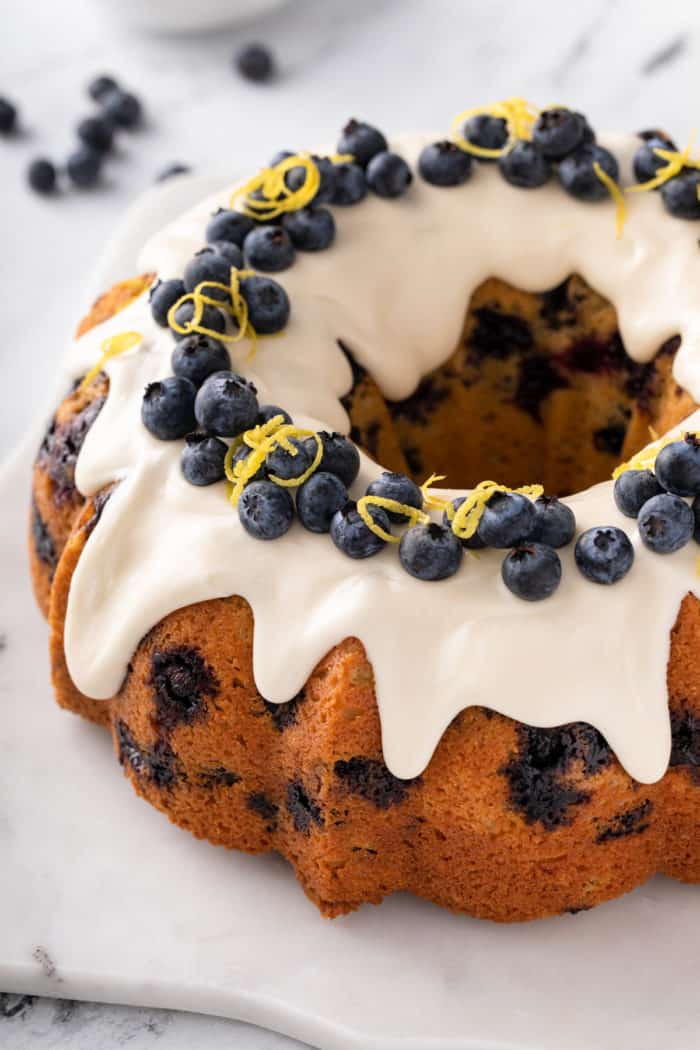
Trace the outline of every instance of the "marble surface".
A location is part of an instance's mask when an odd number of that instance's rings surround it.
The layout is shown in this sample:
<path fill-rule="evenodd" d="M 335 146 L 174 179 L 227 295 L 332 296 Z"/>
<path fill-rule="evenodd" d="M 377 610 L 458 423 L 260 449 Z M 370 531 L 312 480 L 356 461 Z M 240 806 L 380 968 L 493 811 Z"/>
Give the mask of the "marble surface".
<path fill-rule="evenodd" d="M 360 115 L 387 127 L 446 126 L 455 109 L 517 92 L 539 102 L 560 101 L 585 109 L 595 124 L 625 128 L 662 125 L 683 141 L 698 119 L 700 10 L 694 0 L 669 0 L 656 6 L 631 0 L 585 0 L 573 6 L 555 0 L 533 2 L 441 0 L 302 0 L 240 30 L 182 37 L 147 36 L 106 17 L 105 7 L 92 0 L 45 0 L 40 5 L 14 4 L 4 14 L 4 31 L 0 36 L 0 92 L 16 99 L 22 110 L 22 135 L 0 142 L 0 276 L 6 335 L 0 347 L 4 383 L 0 386 L 0 449 L 8 450 L 46 401 L 58 355 L 82 307 L 96 290 L 95 261 L 127 204 L 151 183 L 156 172 L 173 161 L 187 162 L 199 171 L 239 172 L 258 165 L 277 147 L 306 145 L 332 137 L 347 115 Z M 179 1014 L 37 1000 L 27 1003 L 12 996 L 0 999 L 0 1044 L 4 1047 L 146 1047 L 279 1048 L 301 1045 L 239 1024 Z M 90 110 L 83 86 L 92 73 L 113 70 L 144 97 L 149 116 L 143 131 L 122 138 L 100 188 L 44 201 L 26 191 L 22 176 L 30 159 L 41 152 L 61 159 L 71 145 L 73 124 Z M 277 84 L 255 88 L 232 73 L 229 57 L 242 40 L 267 39 L 279 55 L 281 74 Z"/>

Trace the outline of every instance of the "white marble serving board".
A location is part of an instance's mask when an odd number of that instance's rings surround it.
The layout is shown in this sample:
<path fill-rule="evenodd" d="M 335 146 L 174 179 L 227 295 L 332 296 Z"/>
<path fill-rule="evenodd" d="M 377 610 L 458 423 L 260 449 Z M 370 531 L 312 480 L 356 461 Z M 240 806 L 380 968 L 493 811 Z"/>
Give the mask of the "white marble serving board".
<path fill-rule="evenodd" d="M 30 463 L 41 430 L 37 428 L 0 472 L 0 637 L 0 990 L 192 1011 L 248 1020 L 329 1050 L 592 1050 L 685 1050 L 697 1044 L 700 913 L 699 889 L 657 878 L 630 896 L 588 913 L 511 928 L 457 917 L 403 895 L 330 923 L 320 918 L 281 859 L 233 854 L 194 840 L 137 798 L 123 778 L 106 733 L 55 708 L 49 687 L 45 624 L 35 609 L 27 581 L 25 539 Z M 184 179 L 151 193 L 131 214 L 99 272 L 104 280 L 125 276 L 135 268 L 135 250 L 146 232 L 212 185 Z"/>

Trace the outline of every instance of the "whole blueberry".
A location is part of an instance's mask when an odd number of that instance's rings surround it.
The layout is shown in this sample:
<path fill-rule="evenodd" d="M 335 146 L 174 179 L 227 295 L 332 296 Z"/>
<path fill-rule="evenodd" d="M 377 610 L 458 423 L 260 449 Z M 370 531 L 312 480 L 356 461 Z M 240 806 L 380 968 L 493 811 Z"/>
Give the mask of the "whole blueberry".
<path fill-rule="evenodd" d="M 256 227 L 245 237 L 243 248 L 248 265 L 264 272 L 277 272 L 287 269 L 293 264 L 295 256 L 295 249 L 290 237 L 284 228 L 278 225 Z"/>
<path fill-rule="evenodd" d="M 529 541 L 515 547 L 505 556 L 501 570 L 502 579 L 508 589 L 518 598 L 529 601 L 538 601 L 550 597 L 560 584 L 562 572 L 561 562 L 555 550 L 543 543 Z"/>
<path fill-rule="evenodd" d="M 279 406 L 272 404 L 265 404 L 260 406 L 256 420 L 256 425 L 262 425 L 268 422 L 272 419 L 278 416 L 282 416 L 285 424 L 290 424 L 294 421 L 288 412 Z"/>
<path fill-rule="evenodd" d="M 645 546 L 656 553 L 671 553 L 685 546 L 693 536 L 695 525 L 695 518 L 692 508 L 679 496 L 667 493 L 661 493 L 648 500 L 641 508 L 637 520 L 640 537 Z"/>
<path fill-rule="evenodd" d="M 479 535 L 477 530 L 473 535 L 466 539 L 460 539 L 461 544 L 464 549 L 475 550 L 484 549 L 486 545 Z M 452 500 L 452 506 L 456 512 L 464 502 L 466 497 L 462 496 Z M 448 515 L 447 511 L 443 511 L 443 525 L 451 528 L 452 522 Z"/>
<path fill-rule="evenodd" d="M 181 457 L 181 471 L 187 481 L 196 486 L 207 486 L 223 480 L 225 476 L 224 461 L 227 451 L 227 445 L 218 438 L 199 433 L 193 433 L 186 436 L 185 445 Z"/>
<path fill-rule="evenodd" d="M 200 427 L 217 435 L 232 437 L 238 435 L 254 426 L 258 410 L 258 405 L 255 386 L 241 376 L 227 370 L 222 370 L 207 377 L 197 393 L 195 403 L 195 416 Z"/>
<path fill-rule="evenodd" d="M 295 248 L 301 251 L 319 251 L 328 248 L 334 240 L 335 234 L 335 224 L 332 214 L 324 207 L 310 207 L 288 213 L 283 220 L 283 227 L 287 232 Z"/>
<path fill-rule="evenodd" d="M 243 77 L 253 82 L 260 83 L 270 80 L 275 72 L 275 63 L 271 51 L 262 44 L 254 43 L 247 45 L 235 55 L 235 66 Z"/>
<path fill-rule="evenodd" d="M 559 548 L 565 546 L 571 542 L 575 534 L 576 520 L 573 511 L 559 499 L 542 495 L 534 501 L 535 518 L 533 527 L 527 539 L 554 548 Z"/>
<path fill-rule="evenodd" d="M 655 470 L 657 480 L 661 487 L 667 491 L 682 496 L 694 496 L 700 494 L 700 440 L 694 434 L 688 433 L 681 439 L 662 448 L 656 457 Z"/>
<path fill-rule="evenodd" d="M 320 431 L 319 436 L 323 447 L 322 458 L 319 465 L 318 470 L 335 474 L 348 489 L 356 479 L 360 469 L 360 456 L 357 448 L 351 440 L 342 434 L 335 432 Z"/>
<path fill-rule="evenodd" d="M 111 121 L 102 116 L 91 116 L 82 120 L 77 126 L 77 136 L 85 145 L 101 153 L 108 152 L 112 145 L 114 132 L 114 127 Z"/>
<path fill-rule="evenodd" d="M 337 144 L 337 153 L 352 155 L 354 163 L 365 169 L 370 160 L 379 153 L 388 149 L 388 144 L 386 138 L 379 130 L 368 124 L 352 118 L 344 127 Z"/>
<path fill-rule="evenodd" d="M 507 182 L 519 188 L 538 188 L 547 182 L 551 174 L 551 168 L 549 163 L 535 143 L 522 140 L 517 142 L 514 146 L 498 158 L 498 164 L 500 172 Z"/>
<path fill-rule="evenodd" d="M 55 167 L 52 162 L 44 158 L 40 158 L 33 161 L 30 165 L 27 172 L 27 179 L 31 188 L 37 192 L 43 194 L 49 194 L 53 192 L 56 186 L 56 181 L 57 175 Z"/>
<path fill-rule="evenodd" d="M 178 162 L 173 162 L 173 163 L 160 170 L 156 176 L 155 181 L 159 183 L 179 175 L 189 174 L 192 169 L 188 165 Z"/>
<path fill-rule="evenodd" d="M 290 443 L 295 450 L 295 455 L 278 445 L 267 454 L 265 464 L 268 474 L 282 480 L 289 481 L 297 479 L 307 471 L 312 463 L 312 457 L 309 448 L 302 439 L 291 438 Z"/>
<path fill-rule="evenodd" d="M 171 357 L 171 363 L 174 374 L 186 378 L 199 388 L 207 377 L 217 372 L 228 370 L 230 366 L 229 353 L 224 345 L 211 337 L 197 333 L 193 333 L 185 337 L 176 344 Z"/>
<path fill-rule="evenodd" d="M 6 98 L 0 96 L 0 133 L 5 134 L 9 134 L 15 130 L 17 121 L 17 110 L 15 105 Z"/>
<path fill-rule="evenodd" d="M 110 75 L 98 75 L 90 80 L 87 90 L 89 95 L 95 102 L 100 102 L 104 96 L 118 89 L 119 86 L 116 80 Z"/>
<path fill-rule="evenodd" d="M 140 123 L 142 116 L 142 107 L 139 99 L 133 94 L 117 88 L 103 95 L 100 101 L 108 118 L 121 127 L 128 129 L 132 129 Z"/>
<path fill-rule="evenodd" d="M 197 252 L 184 268 L 184 283 L 187 291 L 192 292 L 203 282 L 215 282 L 226 286 L 226 290 L 215 288 L 207 288 L 205 293 L 208 297 L 226 302 L 230 299 L 231 271 L 231 263 L 210 246 Z"/>
<path fill-rule="evenodd" d="M 330 535 L 337 548 L 352 559 L 363 559 L 377 554 L 386 545 L 386 541 L 376 534 L 366 526 L 353 501 L 348 502 L 334 514 L 330 525 Z M 390 522 L 384 511 L 376 507 L 370 507 L 369 512 L 373 521 L 386 532 L 390 532 Z"/>
<path fill-rule="evenodd" d="M 250 323 L 258 334 L 272 334 L 281 330 L 286 326 L 290 315 L 290 303 L 286 292 L 282 286 L 273 279 L 255 275 L 244 279 L 241 283 L 241 291 L 247 303 Z"/>
<path fill-rule="evenodd" d="M 231 241 L 221 241 L 213 241 L 208 246 L 212 251 L 223 258 L 228 262 L 229 266 L 238 269 L 242 269 L 244 264 L 242 250 Z"/>
<path fill-rule="evenodd" d="M 312 159 L 320 176 L 320 183 L 312 199 L 314 204 L 330 203 L 334 197 L 336 182 L 336 168 L 330 158 L 312 155 Z M 289 189 L 295 191 L 299 189 L 306 183 L 308 176 L 307 170 L 302 166 L 290 169 L 285 176 L 285 181 Z"/>
<path fill-rule="evenodd" d="M 535 510 L 532 502 L 525 496 L 517 493 L 503 492 L 495 492 L 489 499 L 479 522 L 478 529 L 479 536 L 486 546 L 500 548 L 511 547 L 528 539 L 535 522 Z"/>
<path fill-rule="evenodd" d="M 651 470 L 627 470 L 618 476 L 614 483 L 613 494 L 616 505 L 625 516 L 632 518 L 636 518 L 641 508 L 646 501 L 664 491 Z"/>
<path fill-rule="evenodd" d="M 449 140 L 444 140 L 426 146 L 421 152 L 418 163 L 418 171 L 422 178 L 430 184 L 442 187 L 448 187 L 460 185 L 468 180 L 472 172 L 472 157 L 466 152 Z"/>
<path fill-rule="evenodd" d="M 189 380 L 176 376 L 172 376 L 160 381 L 151 383 L 147 386 L 143 396 L 141 414 L 143 425 L 159 440 L 174 440 L 183 437 L 195 428 L 194 404 L 196 391 L 194 386 Z"/>
<path fill-rule="evenodd" d="M 404 474 L 385 471 L 377 478 L 371 482 L 366 491 L 367 495 L 390 499 L 417 509 L 421 509 L 423 505 L 423 494 L 420 488 L 409 478 Z M 397 523 L 406 521 L 406 515 L 398 512 L 385 509 L 390 521 Z"/>
<path fill-rule="evenodd" d="M 557 161 L 562 159 L 582 145 L 584 133 L 584 121 L 580 114 L 565 108 L 558 107 L 545 110 L 540 113 L 532 128 L 532 141 L 538 146 L 542 153 L 548 160 Z"/>
<path fill-rule="evenodd" d="M 235 451 L 232 458 L 232 466 L 243 461 L 247 461 L 251 453 L 251 449 L 247 444 L 243 443 Z M 264 462 L 247 481 L 249 482 L 267 479 L 267 473 Z"/>
<path fill-rule="evenodd" d="M 463 547 L 450 528 L 435 522 L 424 524 L 418 524 L 408 529 L 402 537 L 399 546 L 399 558 L 404 569 L 412 576 L 420 580 L 433 581 L 445 579 L 455 574 L 461 563 L 463 556 Z"/>
<path fill-rule="evenodd" d="M 366 179 L 363 168 L 353 163 L 346 162 L 335 165 L 335 184 L 332 203 L 336 205 L 345 206 L 355 205 L 367 196 L 368 191 Z"/>
<path fill-rule="evenodd" d="M 619 172 L 617 160 L 609 151 L 597 145 L 584 145 L 565 158 L 559 166 L 559 180 L 563 188 L 572 196 L 583 201 L 598 201 L 609 197 L 609 191 L 596 173 L 594 165 L 598 164 L 611 179 L 617 180 Z"/>
<path fill-rule="evenodd" d="M 413 178 L 410 168 L 403 158 L 394 153 L 384 151 L 377 154 L 369 161 L 366 171 L 367 182 L 370 189 L 380 197 L 392 199 L 402 196 L 407 190 L 411 183 Z"/>
<path fill-rule="evenodd" d="M 473 145 L 486 149 L 503 149 L 508 141 L 508 129 L 504 119 L 485 114 L 479 114 L 471 117 L 465 123 L 462 131 L 463 137 Z M 479 159 L 488 160 L 497 159 L 485 157 Z"/>
<path fill-rule="evenodd" d="M 178 278 L 164 280 L 157 280 L 149 292 L 149 301 L 152 315 L 157 324 L 163 327 L 168 326 L 168 314 L 173 305 L 186 293 L 184 282 Z"/>
<path fill-rule="evenodd" d="M 82 188 L 92 187 L 98 180 L 101 168 L 102 157 L 99 152 L 90 147 L 83 145 L 69 155 L 66 164 L 66 170 L 69 177 L 74 184 Z"/>
<path fill-rule="evenodd" d="M 246 235 L 255 227 L 255 223 L 250 217 L 239 212 L 223 208 L 219 208 L 211 217 L 206 227 L 206 239 L 208 243 L 223 241 L 227 241 L 241 247 Z"/>
<path fill-rule="evenodd" d="M 667 162 L 657 154 L 656 150 L 675 150 L 676 148 L 672 140 L 661 131 L 646 131 L 640 133 L 639 137 L 643 140 L 635 153 L 633 161 L 633 168 L 635 179 L 640 183 L 652 180 L 656 175 L 659 169 L 664 166 Z"/>
<path fill-rule="evenodd" d="M 687 220 L 700 220 L 700 201 L 698 194 L 700 187 L 700 170 L 691 170 L 682 172 L 661 186 L 660 191 L 665 208 L 672 216 Z"/>
<path fill-rule="evenodd" d="M 225 333 L 226 325 L 225 318 L 221 311 L 207 304 L 203 308 L 199 325 L 204 328 L 221 333 Z M 193 321 L 195 313 L 194 303 L 188 300 L 180 305 L 175 312 L 174 319 L 179 326 L 185 328 Z M 176 340 L 181 340 L 188 335 L 190 331 L 180 332 L 173 329 L 173 335 Z"/>
<path fill-rule="evenodd" d="M 348 501 L 348 495 L 346 487 L 335 475 L 317 470 L 298 488 L 296 504 L 299 520 L 305 528 L 314 533 L 327 533 L 330 529 L 331 522 L 334 516 Z"/>
<path fill-rule="evenodd" d="M 575 563 L 585 577 L 593 582 L 607 585 L 612 584 L 623 578 L 629 572 L 634 560 L 634 549 L 625 532 L 615 526 L 597 526 L 587 530 L 578 538 L 575 548 Z"/>
<path fill-rule="evenodd" d="M 239 519 L 247 532 L 256 539 L 267 540 L 274 540 L 288 532 L 294 517 L 294 502 L 288 490 L 266 480 L 252 481 L 243 491 L 238 502 Z"/>

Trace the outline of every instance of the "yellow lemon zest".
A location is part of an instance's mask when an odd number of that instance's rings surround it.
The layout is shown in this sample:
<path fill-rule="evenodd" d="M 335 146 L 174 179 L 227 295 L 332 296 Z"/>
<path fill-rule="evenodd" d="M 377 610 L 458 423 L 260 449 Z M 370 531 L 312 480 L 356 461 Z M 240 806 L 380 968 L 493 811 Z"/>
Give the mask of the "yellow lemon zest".
<path fill-rule="evenodd" d="M 454 508 L 451 500 L 441 497 L 436 496 L 430 492 L 431 487 L 441 481 L 446 480 L 446 476 L 435 474 L 431 474 L 420 487 L 422 494 L 423 492 L 424 505 L 430 509 L 441 510 L 446 512 L 450 521 L 454 513 Z"/>
<path fill-rule="evenodd" d="M 323 453 L 323 445 L 320 436 L 314 431 L 286 423 L 283 415 L 277 415 L 265 423 L 249 430 L 235 440 L 229 447 L 224 462 L 225 475 L 229 483 L 228 496 L 232 505 L 236 506 L 245 487 L 264 463 L 268 454 L 276 447 L 282 447 L 292 456 L 298 455 L 298 449 L 292 442 L 293 438 L 314 438 L 316 443 L 316 453 L 309 467 L 298 477 L 290 479 L 283 479 L 271 474 L 268 479 L 283 488 L 297 487 L 304 483 L 319 466 Z M 233 463 L 233 458 L 241 444 L 246 444 L 251 450 L 246 458 Z"/>
<path fill-rule="evenodd" d="M 594 161 L 593 169 L 598 179 L 606 188 L 616 206 L 616 235 L 619 240 L 622 235 L 627 216 L 627 207 L 624 194 L 617 182 L 606 172 L 598 161 Z"/>
<path fill-rule="evenodd" d="M 668 445 L 681 441 L 688 437 L 700 439 L 700 432 L 686 432 L 680 434 L 670 435 L 656 441 L 642 449 L 629 460 L 618 465 L 613 472 L 612 477 L 614 481 L 622 474 L 630 470 L 653 470 L 659 452 Z"/>
<path fill-rule="evenodd" d="M 693 159 L 691 155 L 696 131 L 692 131 L 688 144 L 683 151 L 659 148 L 655 148 L 653 152 L 659 157 L 666 162 L 651 180 L 628 188 L 626 192 L 631 193 L 648 191 L 656 189 L 681 172 L 685 167 L 700 168 L 700 159 Z"/>
<path fill-rule="evenodd" d="M 329 155 L 328 159 L 334 164 L 351 163 L 355 161 L 355 155 L 348 153 L 337 153 Z"/>
<path fill-rule="evenodd" d="M 700 576 L 700 554 L 697 558 L 696 563 L 696 571 L 698 576 Z"/>
<path fill-rule="evenodd" d="M 539 109 L 520 97 L 515 96 L 493 104 L 465 109 L 452 120 L 450 132 L 452 141 L 461 149 L 478 157 L 497 158 L 505 153 L 520 139 L 530 140 L 532 127 L 539 113 Z M 462 130 L 465 121 L 475 115 L 490 115 L 504 120 L 508 133 L 508 140 L 502 148 L 495 149 L 483 147 L 474 144 L 464 137 Z"/>
<path fill-rule="evenodd" d="M 383 529 L 372 517 L 369 508 L 374 506 L 406 516 L 407 522 L 410 526 L 421 523 L 426 523 L 430 521 L 429 515 L 419 509 L 390 498 L 371 495 L 367 495 L 360 498 L 357 503 L 357 510 L 368 529 L 387 542 L 399 543 L 400 539 Z"/>
<path fill-rule="evenodd" d="M 260 220 L 267 220 L 275 218 L 285 213 L 306 207 L 314 198 L 320 185 L 320 174 L 317 166 L 308 154 L 296 154 L 282 160 L 273 167 L 264 168 L 233 193 L 230 202 L 231 208 L 236 208 L 251 217 Z M 292 190 L 287 186 L 285 175 L 293 168 L 302 168 L 305 174 L 304 181 L 298 189 Z"/>
<path fill-rule="evenodd" d="M 137 346 L 144 339 L 140 332 L 132 331 L 126 331 L 108 337 L 103 340 L 100 347 L 101 353 L 100 358 L 93 368 L 85 375 L 80 385 L 80 389 L 84 390 L 96 377 L 102 370 L 107 361 Z"/>
<path fill-rule="evenodd" d="M 470 538 L 475 534 L 482 516 L 491 497 L 497 492 L 509 492 L 528 496 L 534 500 L 542 495 L 544 491 L 542 485 L 530 485 L 512 489 L 492 481 L 482 481 L 466 498 L 456 511 L 451 521 L 453 533 L 459 538 L 465 540 Z"/>
<path fill-rule="evenodd" d="M 255 275 L 255 270 L 239 270 L 232 266 L 230 285 L 211 281 L 201 282 L 193 291 L 185 294 L 176 301 L 168 312 L 168 324 L 178 334 L 190 334 L 194 333 L 206 335 L 225 343 L 236 343 L 245 338 L 249 339 L 251 347 L 247 360 L 251 360 L 257 351 L 258 335 L 249 320 L 247 303 L 240 289 L 241 279 Z M 217 331 L 202 324 L 203 313 L 206 306 L 214 307 L 233 319 L 236 325 L 236 332 L 232 334 Z M 192 318 L 182 324 L 176 320 L 176 313 L 180 306 L 188 302 L 193 303 L 194 309 Z M 208 289 L 222 291 L 230 295 L 230 301 L 223 301 L 206 294 Z"/>

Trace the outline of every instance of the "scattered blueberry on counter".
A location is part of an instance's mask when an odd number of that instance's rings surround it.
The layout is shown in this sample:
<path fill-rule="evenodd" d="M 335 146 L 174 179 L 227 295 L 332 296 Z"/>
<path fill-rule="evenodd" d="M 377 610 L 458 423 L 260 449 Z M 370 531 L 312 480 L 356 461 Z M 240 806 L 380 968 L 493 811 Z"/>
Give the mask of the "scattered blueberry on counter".
<path fill-rule="evenodd" d="M 108 152 L 112 146 L 114 134 L 114 124 L 104 116 L 91 116 L 82 120 L 77 127 L 77 136 L 84 145 L 100 153 Z"/>
<path fill-rule="evenodd" d="M 51 194 L 56 188 L 57 175 L 55 167 L 52 162 L 45 158 L 36 158 L 29 166 L 27 173 L 27 180 L 32 189 L 41 194 Z"/>
<path fill-rule="evenodd" d="M 82 145 L 68 156 L 66 163 L 66 171 L 70 180 L 79 188 L 88 188 L 93 186 L 98 182 L 102 164 L 102 157 L 101 153 L 88 146 Z"/>
<path fill-rule="evenodd" d="M 179 162 L 174 162 L 159 171 L 155 178 L 156 183 L 163 182 L 180 175 L 190 174 L 192 170 L 190 166 Z"/>
<path fill-rule="evenodd" d="M 276 66 L 274 58 L 270 50 L 262 44 L 253 43 L 247 45 L 236 54 L 234 59 L 235 65 L 240 74 L 246 79 L 256 83 L 268 82 L 274 75 L 276 71 Z"/>
<path fill-rule="evenodd" d="M 124 129 L 132 130 L 140 124 L 143 115 L 141 102 L 136 95 L 117 88 L 102 96 L 100 102 L 107 117 L 115 124 Z"/>
<path fill-rule="evenodd" d="M 18 115 L 16 106 L 11 101 L 4 97 L 0 97 L 0 133 L 7 135 L 15 131 L 17 126 L 17 119 Z"/>
<path fill-rule="evenodd" d="M 100 103 L 105 96 L 113 91 L 118 89 L 119 85 L 114 77 L 104 74 L 93 77 L 89 83 L 87 89 L 88 95 L 95 101 Z"/>

